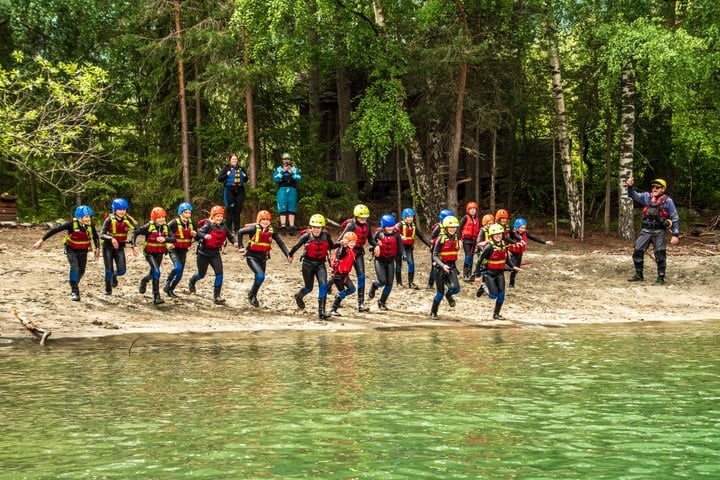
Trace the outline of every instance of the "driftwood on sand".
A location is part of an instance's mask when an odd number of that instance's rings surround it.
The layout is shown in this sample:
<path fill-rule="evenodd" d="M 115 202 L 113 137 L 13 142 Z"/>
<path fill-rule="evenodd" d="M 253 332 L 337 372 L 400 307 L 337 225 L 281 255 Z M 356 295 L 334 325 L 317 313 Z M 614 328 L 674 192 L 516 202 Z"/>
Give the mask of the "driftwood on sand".
<path fill-rule="evenodd" d="M 43 329 L 35 324 L 32 320 L 28 320 L 24 319 L 20 316 L 14 307 L 12 310 L 13 315 L 22 323 L 24 327 L 28 330 L 36 337 L 40 339 L 40 345 L 44 346 L 47 339 L 53 333 L 49 330 Z"/>

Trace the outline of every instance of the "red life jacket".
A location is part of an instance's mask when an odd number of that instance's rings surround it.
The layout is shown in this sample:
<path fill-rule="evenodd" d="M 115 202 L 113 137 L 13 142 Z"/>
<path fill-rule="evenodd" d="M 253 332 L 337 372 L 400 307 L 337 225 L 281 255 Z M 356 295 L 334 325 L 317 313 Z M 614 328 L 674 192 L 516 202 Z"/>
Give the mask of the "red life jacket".
<path fill-rule="evenodd" d="M 223 224 L 218 225 L 212 225 L 208 232 L 212 238 L 203 240 L 203 244 L 206 248 L 211 249 L 219 249 L 223 247 L 226 241 L 227 237 L 227 231 Z"/>
<path fill-rule="evenodd" d="M 669 219 L 670 215 L 665 207 L 665 202 L 668 197 L 664 194 L 659 197 L 657 202 L 653 202 L 653 197 L 650 195 L 650 203 L 643 208 L 642 215 L 643 220 L 656 221 L 664 224 L 665 220 Z"/>
<path fill-rule="evenodd" d="M 493 246 L 493 251 L 487 259 L 486 264 L 488 270 L 492 270 L 499 271 L 505 270 L 506 261 L 507 257 L 507 248 L 502 242 L 498 244 L 491 242 L 492 248 Z"/>
<path fill-rule="evenodd" d="M 182 249 L 186 250 L 190 248 L 193 240 L 190 233 L 194 230 L 192 220 L 188 221 L 187 225 L 183 225 L 179 218 L 176 222 L 177 229 L 175 233 L 175 238 L 174 247 L 177 249 Z"/>
<path fill-rule="evenodd" d="M 159 229 L 156 224 L 152 223 L 148 228 L 148 234 L 143 245 L 143 251 L 147 253 L 167 253 L 167 242 L 158 242 L 157 237 L 167 237 L 169 230 L 167 224 L 162 225 Z"/>
<path fill-rule="evenodd" d="M 350 226 L 350 229 L 343 228 L 343 231 L 352 231 L 356 233 L 357 237 L 356 245 L 355 249 L 362 249 L 365 245 L 370 234 L 370 227 L 367 222 L 362 224 L 357 222 L 353 217 L 342 222 L 341 227 L 346 226 L 344 227 Z"/>
<path fill-rule="evenodd" d="M 111 222 L 109 230 L 107 233 L 111 235 L 114 239 L 121 243 L 127 242 L 129 232 L 133 229 L 127 221 L 126 217 L 121 218 L 117 218 L 113 213 L 109 217 Z"/>
<path fill-rule="evenodd" d="M 477 238 L 481 227 L 480 220 L 477 216 L 473 217 L 466 214 L 465 217 L 465 222 L 462 229 L 460 237 L 464 240 L 468 240 L 469 239 L 475 241 Z"/>
<path fill-rule="evenodd" d="M 346 247 L 341 247 L 335 250 L 331 264 L 332 274 L 343 275 L 350 273 L 353 267 L 355 259 L 354 250 Z"/>
<path fill-rule="evenodd" d="M 74 218 L 72 228 L 73 231 L 65 237 L 64 241 L 65 245 L 74 250 L 82 250 L 86 251 L 92 248 L 91 238 L 92 224 L 87 226 L 84 230 L 80 230 L 80 225 L 78 219 Z"/>
<path fill-rule="evenodd" d="M 305 244 L 305 248 L 304 257 L 309 260 L 316 261 L 322 261 L 326 259 L 331 245 L 327 231 L 323 229 L 318 237 L 314 237 L 311 233 L 309 239 Z"/>
<path fill-rule="evenodd" d="M 416 229 L 413 223 L 409 224 L 402 220 L 395 229 L 401 234 L 403 244 L 409 246 L 414 245 Z"/>
<path fill-rule="evenodd" d="M 520 237 L 520 240 L 513 244 L 507 245 L 507 249 L 513 253 L 518 254 L 522 254 L 526 251 L 527 243 L 527 232 L 520 233 L 516 231 L 515 235 Z"/>
<path fill-rule="evenodd" d="M 438 255 L 443 262 L 447 263 L 456 261 L 460 250 L 460 242 L 457 236 L 448 237 L 446 233 L 441 233 L 437 240 L 441 245 Z"/>
<path fill-rule="evenodd" d="M 395 233 L 387 235 L 383 230 L 378 236 L 378 245 L 380 248 L 380 253 L 376 258 L 383 260 L 392 260 L 398 256 L 399 249 L 398 242 L 398 238 Z"/>
<path fill-rule="evenodd" d="M 257 223 L 255 233 L 249 242 L 248 249 L 255 252 L 268 253 L 271 249 L 271 244 L 274 231 L 271 225 L 265 230 Z"/>

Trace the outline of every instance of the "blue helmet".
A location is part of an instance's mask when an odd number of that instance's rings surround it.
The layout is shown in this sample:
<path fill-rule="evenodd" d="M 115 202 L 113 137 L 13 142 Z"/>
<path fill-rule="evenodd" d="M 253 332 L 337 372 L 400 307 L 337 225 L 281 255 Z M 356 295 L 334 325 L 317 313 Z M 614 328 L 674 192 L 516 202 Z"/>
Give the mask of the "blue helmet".
<path fill-rule="evenodd" d="M 114 199 L 111 204 L 111 210 L 113 213 L 117 210 L 128 210 L 129 206 L 128 201 L 123 198 L 119 197 L 115 199 Z"/>
<path fill-rule="evenodd" d="M 438 218 L 441 223 L 444 219 L 445 218 L 449 216 L 454 216 L 454 214 L 452 211 L 452 210 L 446 208 L 446 209 L 441 210 L 438 215 Z"/>
<path fill-rule="evenodd" d="M 92 208 L 86 205 L 80 205 L 75 208 L 74 215 L 75 218 L 80 219 L 86 215 L 91 216 L 93 215 L 93 211 Z"/>
<path fill-rule="evenodd" d="M 401 218 L 404 219 L 410 216 L 415 216 L 415 211 L 411 208 L 406 208 L 402 211 Z"/>
<path fill-rule="evenodd" d="M 180 215 L 186 210 L 193 211 L 193 209 L 192 205 L 188 202 L 184 202 L 179 205 L 177 210 L 177 214 Z"/>
<path fill-rule="evenodd" d="M 513 227 L 514 230 L 518 230 L 521 226 L 527 226 L 527 222 L 528 223 L 526 219 L 522 217 L 519 217 L 514 220 Z"/>
<path fill-rule="evenodd" d="M 391 213 L 386 213 L 381 217 L 380 221 L 380 225 L 382 228 L 389 227 L 394 227 L 397 223 L 395 218 L 394 215 L 390 214 Z"/>

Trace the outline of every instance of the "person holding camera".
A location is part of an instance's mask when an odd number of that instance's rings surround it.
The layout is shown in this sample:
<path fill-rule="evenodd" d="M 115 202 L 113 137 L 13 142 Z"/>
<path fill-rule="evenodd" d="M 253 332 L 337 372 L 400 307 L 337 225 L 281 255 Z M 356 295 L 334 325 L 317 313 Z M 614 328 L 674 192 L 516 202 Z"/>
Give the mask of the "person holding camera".
<path fill-rule="evenodd" d="M 223 202 L 226 208 L 226 224 L 229 231 L 234 232 L 238 230 L 241 226 L 240 221 L 240 215 L 243 207 L 245 196 L 245 190 L 244 185 L 248 182 L 248 177 L 242 166 L 239 165 L 237 154 L 231 154 L 228 164 L 223 168 L 218 177 L 218 181 L 224 185 L 223 190 Z"/>
<path fill-rule="evenodd" d="M 276 195 L 277 203 L 277 209 L 280 221 L 280 229 L 282 234 L 288 233 L 292 235 L 296 234 L 295 223 L 295 217 L 297 210 L 298 198 L 297 185 L 301 180 L 301 174 L 299 169 L 292 165 L 292 160 L 289 153 L 282 153 L 282 164 L 276 168 L 273 177 L 274 182 L 279 184 L 279 188 Z"/>

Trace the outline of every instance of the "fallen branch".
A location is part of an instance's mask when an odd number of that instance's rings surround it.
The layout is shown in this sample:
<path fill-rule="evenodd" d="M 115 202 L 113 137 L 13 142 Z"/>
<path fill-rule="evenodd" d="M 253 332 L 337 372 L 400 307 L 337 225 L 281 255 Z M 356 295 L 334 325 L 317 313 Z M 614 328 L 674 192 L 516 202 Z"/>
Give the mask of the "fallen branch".
<path fill-rule="evenodd" d="M 128 355 L 131 355 L 131 352 L 134 345 L 141 337 L 137 337 L 131 344 L 128 351 Z"/>
<path fill-rule="evenodd" d="M 16 309 L 14 307 L 12 310 L 13 315 L 22 323 L 24 327 L 28 330 L 36 337 L 40 339 L 40 345 L 44 346 L 47 339 L 52 333 L 51 331 L 42 328 L 38 326 L 31 320 L 26 320 L 20 317 Z"/>

